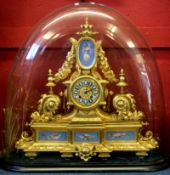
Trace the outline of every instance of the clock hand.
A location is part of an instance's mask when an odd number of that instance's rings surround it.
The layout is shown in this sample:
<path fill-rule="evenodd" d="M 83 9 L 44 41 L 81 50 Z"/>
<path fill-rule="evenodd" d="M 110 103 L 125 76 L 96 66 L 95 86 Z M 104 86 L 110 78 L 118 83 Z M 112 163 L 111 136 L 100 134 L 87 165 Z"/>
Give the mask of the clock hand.
<path fill-rule="evenodd" d="M 84 94 L 86 94 L 91 91 L 92 91 L 91 87 L 90 89 L 86 89 L 84 92 Z"/>

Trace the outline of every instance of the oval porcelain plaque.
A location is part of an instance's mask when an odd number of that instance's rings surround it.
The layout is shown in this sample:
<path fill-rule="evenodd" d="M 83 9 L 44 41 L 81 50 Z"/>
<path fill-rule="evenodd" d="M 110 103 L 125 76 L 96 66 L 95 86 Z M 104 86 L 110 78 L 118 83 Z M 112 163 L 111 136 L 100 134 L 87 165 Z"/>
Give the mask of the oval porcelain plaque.
<path fill-rule="evenodd" d="M 80 64 L 82 68 L 87 69 L 92 67 L 95 61 L 95 46 L 93 41 L 91 40 L 85 39 L 81 41 L 79 47 L 79 53 L 78 55 Z"/>

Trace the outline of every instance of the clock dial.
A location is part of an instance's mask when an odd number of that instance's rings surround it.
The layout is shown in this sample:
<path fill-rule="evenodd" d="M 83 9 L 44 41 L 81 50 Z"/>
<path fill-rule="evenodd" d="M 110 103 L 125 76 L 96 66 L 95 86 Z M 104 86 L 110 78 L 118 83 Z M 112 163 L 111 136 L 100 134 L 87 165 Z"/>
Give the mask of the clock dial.
<path fill-rule="evenodd" d="M 83 77 L 78 79 L 74 82 L 71 90 L 72 98 L 73 103 L 77 105 L 78 107 L 87 108 L 94 107 L 94 105 L 98 104 L 99 98 L 100 100 L 101 92 L 101 88 L 100 86 L 95 79 L 87 77 Z"/>

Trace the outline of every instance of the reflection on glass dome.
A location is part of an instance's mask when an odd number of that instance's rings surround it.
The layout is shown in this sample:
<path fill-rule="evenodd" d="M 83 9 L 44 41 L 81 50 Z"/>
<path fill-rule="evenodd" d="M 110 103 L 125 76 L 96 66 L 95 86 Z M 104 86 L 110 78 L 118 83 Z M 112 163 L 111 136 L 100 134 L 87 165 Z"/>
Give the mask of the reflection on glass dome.
<path fill-rule="evenodd" d="M 60 152 L 63 158 L 73 157 L 76 155 L 82 160 L 87 161 L 96 156 L 111 159 L 114 151 L 124 151 L 135 152 L 137 156 L 141 157 L 148 156 L 151 150 L 158 148 L 158 136 L 161 144 L 162 126 L 164 111 L 162 96 L 158 73 L 153 55 L 147 44 L 141 35 L 137 30 L 130 22 L 117 12 L 105 6 L 92 3 L 87 3 L 79 4 L 75 4 L 56 11 L 48 16 L 37 25 L 19 52 L 11 73 L 6 110 L 6 142 L 8 157 L 17 156 L 18 150 L 22 150 L 25 155 L 29 157 L 34 157 L 40 152 Z"/>

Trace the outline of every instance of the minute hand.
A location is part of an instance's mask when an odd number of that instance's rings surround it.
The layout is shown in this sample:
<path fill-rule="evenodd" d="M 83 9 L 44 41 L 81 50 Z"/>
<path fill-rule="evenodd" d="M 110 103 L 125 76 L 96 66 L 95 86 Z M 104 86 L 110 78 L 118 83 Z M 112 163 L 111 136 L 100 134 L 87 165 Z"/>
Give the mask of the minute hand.
<path fill-rule="evenodd" d="M 90 89 L 84 91 L 85 95 L 86 94 L 91 91 L 92 91 L 91 87 Z"/>

